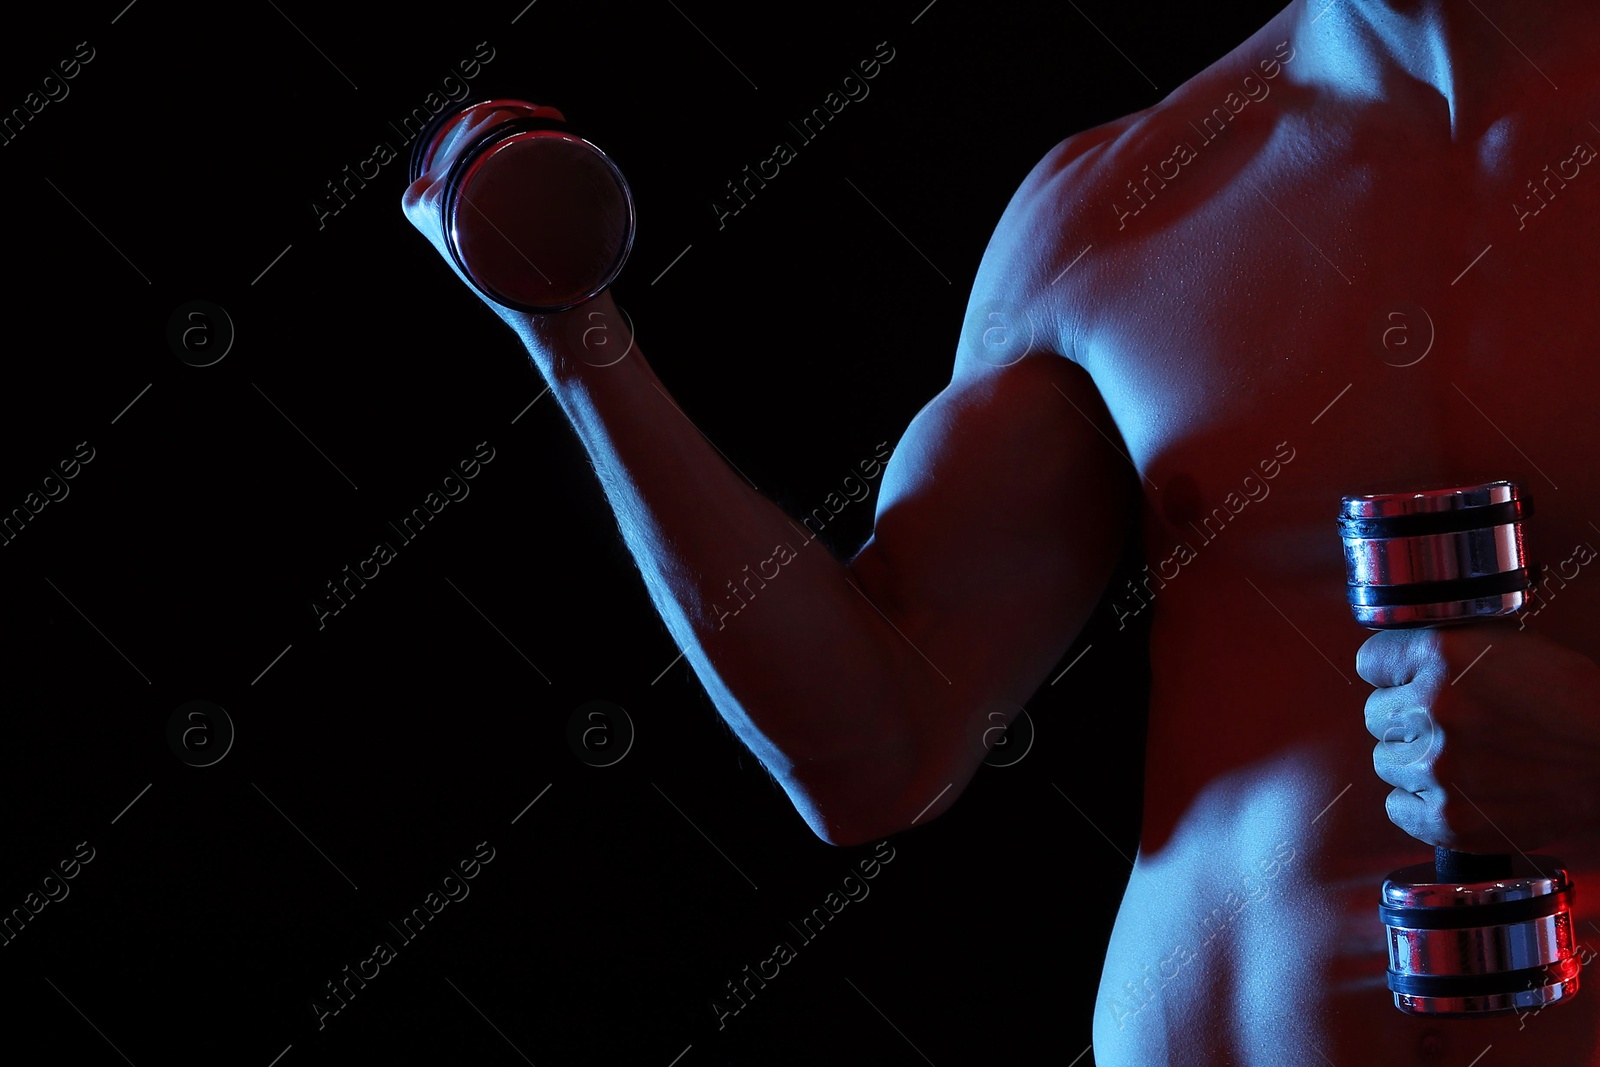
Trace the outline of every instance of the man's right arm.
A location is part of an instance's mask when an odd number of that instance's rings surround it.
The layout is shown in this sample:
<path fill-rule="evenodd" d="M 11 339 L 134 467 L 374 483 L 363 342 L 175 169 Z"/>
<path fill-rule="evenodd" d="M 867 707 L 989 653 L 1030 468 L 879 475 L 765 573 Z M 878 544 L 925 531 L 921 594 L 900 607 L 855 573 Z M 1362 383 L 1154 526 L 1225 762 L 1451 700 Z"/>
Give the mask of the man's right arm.
<path fill-rule="evenodd" d="M 884 474 L 873 535 L 851 562 L 838 561 L 739 475 L 672 401 L 637 349 L 610 367 L 586 363 L 576 321 L 610 323 L 613 345 L 624 328 L 608 293 L 572 312 L 528 317 L 495 307 L 524 341 L 586 449 L 654 603 L 724 719 L 781 784 L 814 833 L 833 844 L 858 844 L 933 818 L 954 802 L 984 757 L 983 733 L 1030 698 L 1095 606 L 1127 537 L 1132 471 L 1106 439 L 1116 434 L 1088 374 L 1048 346 L 1003 367 L 984 360 L 981 317 L 991 299 L 1017 296 L 1036 212 L 1051 180 L 1048 156 L 1014 198 L 986 254 L 969 306 L 980 326 L 964 331 L 952 382 L 911 421 Z M 424 175 L 406 194 L 407 214 L 427 233 L 430 178 Z M 734 617 L 726 607 L 752 574 L 762 583 Z"/>

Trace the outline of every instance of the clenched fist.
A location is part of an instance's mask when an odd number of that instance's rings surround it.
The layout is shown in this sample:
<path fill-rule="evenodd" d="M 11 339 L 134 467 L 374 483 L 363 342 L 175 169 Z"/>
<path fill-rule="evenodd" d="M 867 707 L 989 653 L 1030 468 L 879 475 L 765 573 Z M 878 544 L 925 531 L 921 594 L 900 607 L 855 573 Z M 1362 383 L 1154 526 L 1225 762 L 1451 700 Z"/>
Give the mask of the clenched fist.
<path fill-rule="evenodd" d="M 1484 853 L 1526 852 L 1593 827 L 1600 810 L 1600 666 L 1584 655 L 1528 632 L 1494 622 L 1451 627 L 1380 631 L 1365 642 L 1357 655 L 1357 672 L 1376 689 L 1366 702 L 1366 726 L 1375 739 L 1374 766 L 1379 778 L 1395 787 L 1386 802 L 1390 821 L 1419 841 L 1460 851 Z"/>
<path fill-rule="evenodd" d="M 513 284 L 513 289 L 570 294 L 580 281 L 596 273 L 593 263 L 614 258 L 618 235 L 590 223 L 615 224 L 615 220 L 593 205 L 594 170 L 602 166 L 592 151 L 567 147 L 583 143 L 566 137 L 508 167 L 498 155 L 494 179 L 472 178 L 456 193 L 460 218 L 452 234 L 459 253 L 473 270 Z M 521 337 L 540 369 L 547 372 L 576 348 L 584 362 L 604 364 L 588 349 L 595 349 L 598 336 L 617 352 L 626 348 L 624 323 L 607 291 L 566 312 L 528 312 L 499 302 L 465 274 L 451 251 L 448 235 L 449 172 L 456 160 L 495 127 L 514 119 L 563 120 L 555 108 L 500 99 L 466 108 L 435 134 L 423 173 L 406 188 L 402 203 L 404 214 L 443 256 L 450 269 Z M 523 295 L 521 302 L 549 303 Z"/>

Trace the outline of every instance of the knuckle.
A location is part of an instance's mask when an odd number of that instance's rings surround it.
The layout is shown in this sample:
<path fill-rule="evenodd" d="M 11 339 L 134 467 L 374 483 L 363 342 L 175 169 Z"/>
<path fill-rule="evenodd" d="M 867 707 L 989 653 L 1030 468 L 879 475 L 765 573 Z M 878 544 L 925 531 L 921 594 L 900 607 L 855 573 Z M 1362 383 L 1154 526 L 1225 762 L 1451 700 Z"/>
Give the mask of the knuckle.
<path fill-rule="evenodd" d="M 413 216 L 423 205 L 430 187 L 431 181 L 426 175 L 414 181 L 407 186 L 402 197 L 402 208 L 409 216 Z"/>
<path fill-rule="evenodd" d="M 1443 749 L 1442 732 L 1436 731 L 1416 741 L 1415 750 L 1408 762 L 1408 766 L 1414 768 L 1415 773 L 1430 792 L 1437 789 L 1440 782 L 1448 778 L 1448 769 L 1441 768 Z"/>
<path fill-rule="evenodd" d="M 1403 658 L 1405 673 L 1409 681 L 1427 677 L 1439 659 L 1441 633 L 1438 629 L 1424 628 L 1405 631 L 1406 641 Z"/>
<path fill-rule="evenodd" d="M 1410 750 L 1405 766 L 1421 765 L 1424 770 L 1433 769 L 1442 753 L 1444 744 L 1444 731 L 1431 716 L 1427 716 L 1409 746 Z"/>

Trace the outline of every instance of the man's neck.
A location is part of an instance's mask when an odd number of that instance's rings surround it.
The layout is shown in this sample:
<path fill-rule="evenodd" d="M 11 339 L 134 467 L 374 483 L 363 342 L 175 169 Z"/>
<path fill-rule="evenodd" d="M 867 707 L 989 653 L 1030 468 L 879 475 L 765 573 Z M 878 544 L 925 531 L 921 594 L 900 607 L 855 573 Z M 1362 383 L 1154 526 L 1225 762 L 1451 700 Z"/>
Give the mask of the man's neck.
<path fill-rule="evenodd" d="M 1297 0 L 1283 13 L 1293 30 L 1295 46 L 1306 58 L 1295 64 L 1297 77 L 1344 94 L 1412 101 L 1438 111 L 1442 129 L 1455 141 L 1476 139 L 1529 91 L 1556 92 L 1559 84 L 1551 78 L 1575 47 L 1594 49 L 1600 29 L 1600 5 L 1584 2 L 1530 2 L 1526 0 Z"/>

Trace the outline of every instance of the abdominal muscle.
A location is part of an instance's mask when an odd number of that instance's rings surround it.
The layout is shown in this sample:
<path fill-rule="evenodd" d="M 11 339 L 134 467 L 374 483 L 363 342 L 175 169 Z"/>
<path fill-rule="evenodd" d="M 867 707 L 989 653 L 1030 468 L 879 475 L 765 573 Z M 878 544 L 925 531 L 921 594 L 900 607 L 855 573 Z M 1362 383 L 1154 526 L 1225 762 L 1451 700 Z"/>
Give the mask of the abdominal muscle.
<path fill-rule="evenodd" d="M 1590 1062 L 1600 1033 L 1600 988 L 1539 1013 L 1455 1020 L 1410 1016 L 1396 1008 L 1385 985 L 1385 931 L 1376 914 L 1380 884 L 1388 871 L 1429 858 L 1432 850 L 1388 823 L 1383 803 L 1390 788 L 1376 777 L 1361 712 L 1370 687 L 1354 673 L 1355 652 L 1366 635 L 1318 582 L 1258 582 L 1260 611 L 1218 623 L 1216 603 L 1252 609 L 1239 595 L 1258 597 L 1236 577 L 1198 573 L 1185 576 L 1157 598 L 1151 638 L 1152 688 L 1141 845 L 1110 940 L 1094 1013 L 1094 1051 L 1102 1067 L 1172 1065 L 1470 1065 Z M 1600 950 L 1600 912 L 1584 903 L 1584 883 L 1600 888 L 1600 873 L 1574 869 L 1576 935 L 1585 961 Z"/>

